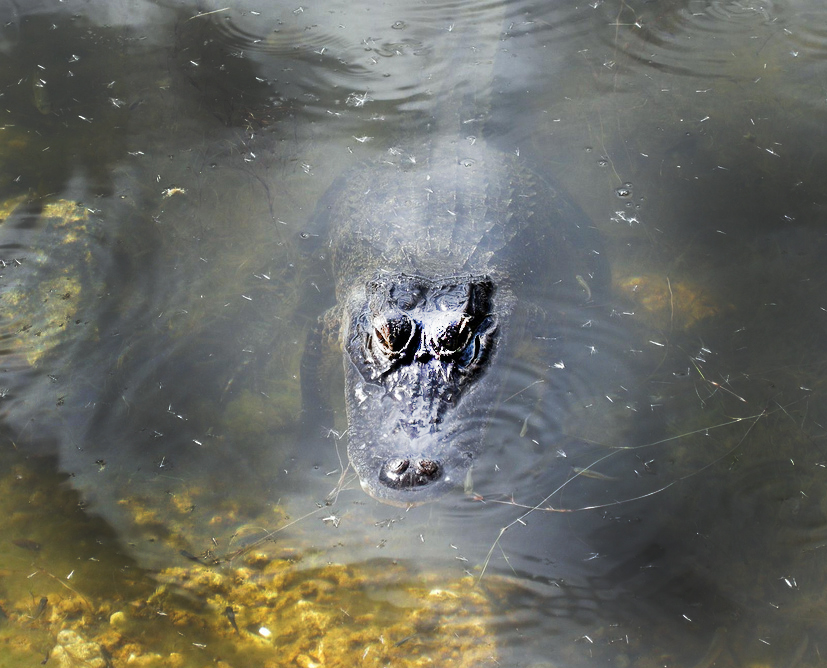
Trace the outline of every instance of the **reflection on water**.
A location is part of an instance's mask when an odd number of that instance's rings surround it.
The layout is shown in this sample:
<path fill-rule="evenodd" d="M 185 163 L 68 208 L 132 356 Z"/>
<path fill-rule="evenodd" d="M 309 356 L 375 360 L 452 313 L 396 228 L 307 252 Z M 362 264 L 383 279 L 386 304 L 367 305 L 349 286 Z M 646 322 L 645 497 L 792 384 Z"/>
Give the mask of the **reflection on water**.
<path fill-rule="evenodd" d="M 500 665 L 812 665 L 822 657 L 825 525 L 823 398 L 824 273 L 822 91 L 813 75 L 825 49 L 817 2 L 604 2 L 586 4 L 521 2 L 365 7 L 343 2 L 323 6 L 116 3 L 11 3 L 1 11 L 0 262 L 2 312 L 0 650 L 3 665 L 117 666 Z M 599 255 L 568 303 L 552 303 L 543 285 L 520 313 L 484 448 L 466 487 L 434 503 L 408 510 L 382 505 L 365 496 L 347 465 L 341 355 L 319 350 L 333 416 L 308 425 L 300 380 L 306 335 L 333 301 L 325 230 L 312 214 L 334 179 L 362 161 L 382 161 L 401 136 L 423 128 L 452 98 L 483 99 L 471 129 L 547 177 L 587 214 L 601 239 L 574 236 L 571 252 Z"/>

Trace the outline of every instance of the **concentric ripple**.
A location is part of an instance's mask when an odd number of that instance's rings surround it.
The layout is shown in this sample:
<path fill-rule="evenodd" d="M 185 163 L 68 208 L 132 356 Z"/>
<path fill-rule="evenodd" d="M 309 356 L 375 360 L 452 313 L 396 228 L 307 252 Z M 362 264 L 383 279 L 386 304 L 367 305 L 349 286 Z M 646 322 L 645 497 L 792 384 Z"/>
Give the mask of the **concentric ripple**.
<path fill-rule="evenodd" d="M 600 31 L 604 44 L 611 48 L 615 64 L 635 69 L 645 67 L 672 74 L 731 78 L 741 71 L 744 77 L 753 77 L 755 73 L 750 66 L 775 53 L 778 47 L 787 48 L 786 41 L 791 32 L 791 25 L 800 19 L 787 4 L 764 0 L 741 2 L 730 0 L 699 1 L 691 0 L 658 4 L 632 3 L 620 9 L 613 3 L 604 3 L 600 8 L 600 18 L 604 23 Z"/>

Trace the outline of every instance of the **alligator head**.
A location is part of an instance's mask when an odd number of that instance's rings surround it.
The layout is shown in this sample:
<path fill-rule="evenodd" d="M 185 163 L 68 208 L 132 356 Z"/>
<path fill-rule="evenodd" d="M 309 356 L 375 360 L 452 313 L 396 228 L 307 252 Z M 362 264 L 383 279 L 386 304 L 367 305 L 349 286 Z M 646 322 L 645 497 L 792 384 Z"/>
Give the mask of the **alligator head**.
<path fill-rule="evenodd" d="M 494 283 L 487 277 L 452 277 L 441 280 L 408 275 L 380 276 L 368 283 L 346 318 L 345 336 L 347 401 L 349 432 L 348 455 L 366 492 L 381 501 L 399 505 L 418 504 L 432 499 L 463 481 L 482 439 L 490 398 L 477 388 L 494 352 L 497 335 L 497 321 L 493 311 Z"/>

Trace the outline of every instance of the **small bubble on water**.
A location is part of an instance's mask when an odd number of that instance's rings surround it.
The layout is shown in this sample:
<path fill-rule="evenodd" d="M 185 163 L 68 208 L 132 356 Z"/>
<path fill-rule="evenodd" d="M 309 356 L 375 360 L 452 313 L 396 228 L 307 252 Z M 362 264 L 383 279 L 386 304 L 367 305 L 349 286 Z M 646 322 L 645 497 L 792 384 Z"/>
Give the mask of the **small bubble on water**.
<path fill-rule="evenodd" d="M 606 167 L 609 163 L 608 159 L 605 157 L 603 157 L 598 160 L 598 165 L 602 167 Z"/>
<path fill-rule="evenodd" d="M 405 22 L 400 20 L 392 24 L 392 29 L 398 30 L 402 30 L 406 28 L 407 26 Z"/>
<path fill-rule="evenodd" d="M 631 197 L 632 193 L 632 184 L 626 183 L 616 189 L 616 193 L 618 197 L 625 198 Z"/>

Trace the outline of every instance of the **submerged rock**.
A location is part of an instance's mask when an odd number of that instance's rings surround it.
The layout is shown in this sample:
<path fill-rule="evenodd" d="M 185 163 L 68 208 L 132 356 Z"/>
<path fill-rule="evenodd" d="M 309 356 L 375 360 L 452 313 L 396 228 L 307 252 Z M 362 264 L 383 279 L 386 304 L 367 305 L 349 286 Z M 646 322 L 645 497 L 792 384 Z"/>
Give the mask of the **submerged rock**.
<path fill-rule="evenodd" d="M 103 658 L 101 647 L 98 643 L 87 640 L 76 631 L 65 629 L 57 634 L 57 643 L 51 652 L 50 658 L 61 668 L 105 668 L 108 662 Z"/>
<path fill-rule="evenodd" d="M 699 322 L 732 310 L 732 305 L 720 302 L 708 289 L 690 280 L 678 278 L 671 281 L 665 276 L 637 274 L 616 278 L 614 282 L 617 292 L 632 301 L 637 308 L 635 313 L 651 326 L 663 329 L 687 330 Z"/>

